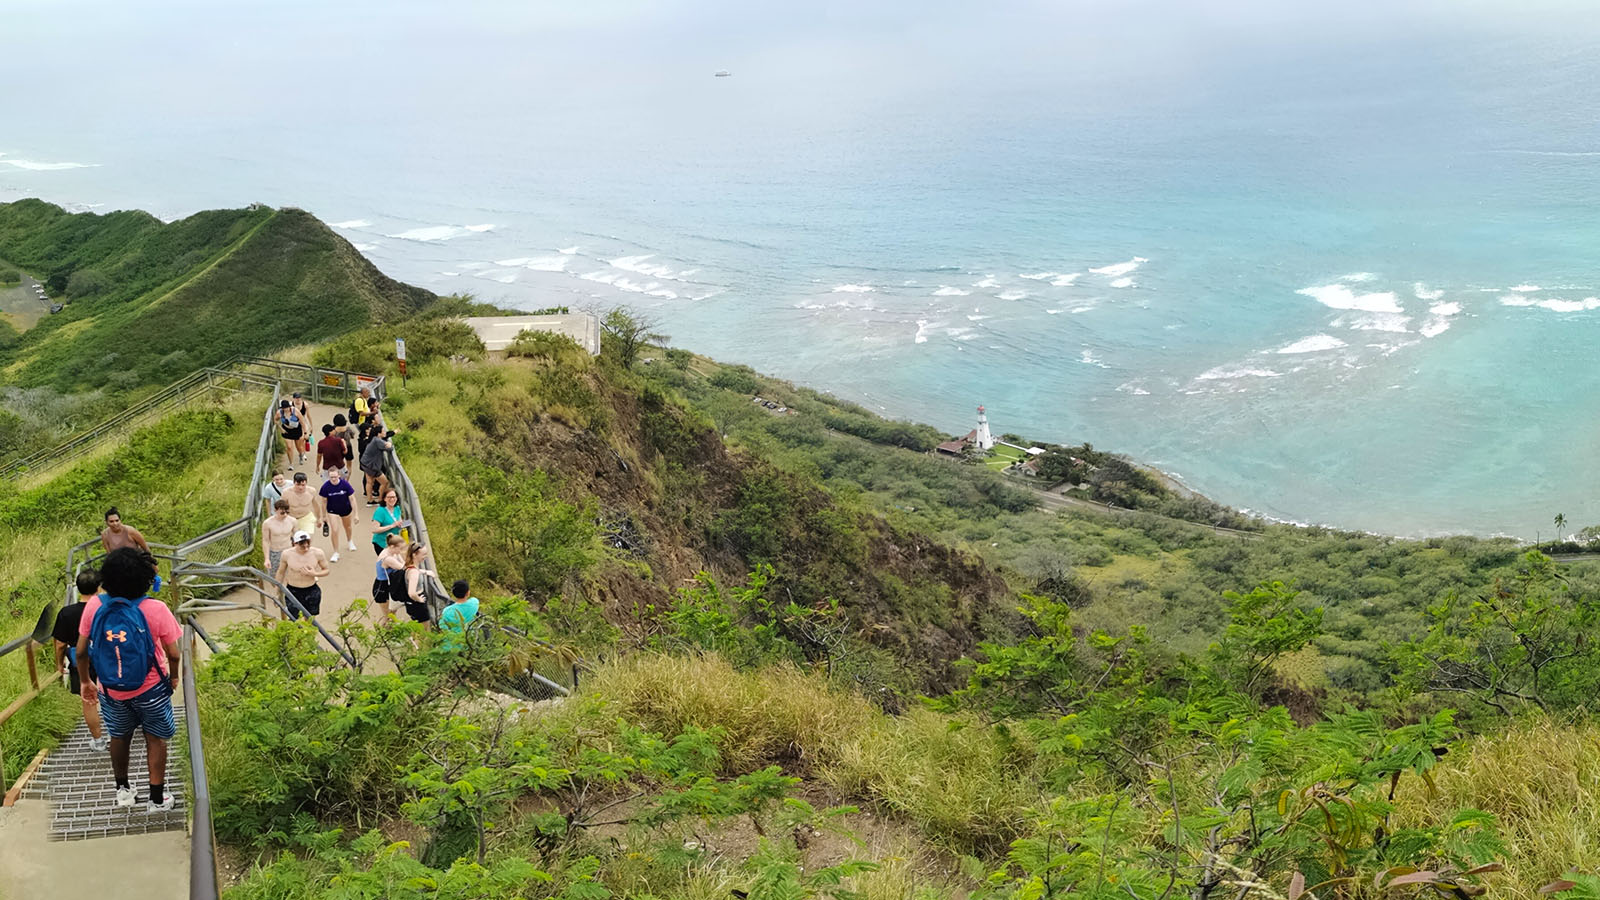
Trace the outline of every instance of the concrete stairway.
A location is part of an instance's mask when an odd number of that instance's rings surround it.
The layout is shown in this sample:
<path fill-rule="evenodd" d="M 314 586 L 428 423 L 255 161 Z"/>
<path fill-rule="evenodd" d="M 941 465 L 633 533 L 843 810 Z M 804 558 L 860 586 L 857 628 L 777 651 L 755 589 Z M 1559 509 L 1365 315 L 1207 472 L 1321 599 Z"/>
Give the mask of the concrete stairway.
<path fill-rule="evenodd" d="M 135 734 L 130 751 L 130 781 L 139 800 L 133 809 L 119 809 L 114 804 L 116 790 L 108 753 L 90 750 L 88 728 L 82 722 L 49 756 L 22 793 L 22 799 L 45 801 L 50 811 L 50 841 L 71 841 L 169 831 L 187 830 L 187 767 L 177 738 L 170 745 L 165 789 L 177 799 L 173 810 L 149 814 L 144 807 L 148 792 L 145 740 L 141 731 Z M 184 712 L 175 707 L 175 715 L 180 723 Z"/>

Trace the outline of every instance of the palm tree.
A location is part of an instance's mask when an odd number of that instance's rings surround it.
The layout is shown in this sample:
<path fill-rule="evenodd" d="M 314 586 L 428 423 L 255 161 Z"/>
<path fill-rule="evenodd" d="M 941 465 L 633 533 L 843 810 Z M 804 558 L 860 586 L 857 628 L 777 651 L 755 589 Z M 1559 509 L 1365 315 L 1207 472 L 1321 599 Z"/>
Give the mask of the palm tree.
<path fill-rule="evenodd" d="M 1561 529 L 1566 525 L 1567 521 L 1564 513 L 1558 513 L 1554 518 L 1554 524 L 1557 530 L 1557 542 L 1561 542 Z"/>

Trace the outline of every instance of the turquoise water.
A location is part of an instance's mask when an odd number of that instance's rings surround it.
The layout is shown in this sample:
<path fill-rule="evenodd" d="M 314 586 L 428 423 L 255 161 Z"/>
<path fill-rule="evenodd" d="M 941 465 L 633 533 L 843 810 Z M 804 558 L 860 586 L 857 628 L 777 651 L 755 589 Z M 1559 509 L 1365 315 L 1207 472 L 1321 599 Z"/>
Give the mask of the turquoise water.
<path fill-rule="evenodd" d="M 397 278 L 525 307 L 629 303 L 657 314 L 676 343 L 962 433 L 982 402 L 996 430 L 1121 450 L 1170 470 L 1215 499 L 1277 517 L 1410 535 L 1454 532 L 1548 534 L 1556 512 L 1578 525 L 1600 522 L 1588 473 L 1600 449 L 1600 372 L 1596 371 L 1600 171 L 1600 27 L 1563 3 L 1503 15 L 1404 3 L 1319 13 L 1315 21 L 1244 3 L 1198 18 L 1176 3 L 1117 7 L 822 6 L 784 14 L 713 4 L 526 11 L 497 5 L 285 7 L 231 18 L 180 4 L 134 13 L 32 5 L 11 16 L 21 49 L 1 56 L 0 129 L 0 199 L 37 195 L 78 208 L 144 207 L 164 216 L 257 201 L 312 209 Z M 52 67 L 51 45 L 68 39 L 76 49 L 72 71 Z"/>

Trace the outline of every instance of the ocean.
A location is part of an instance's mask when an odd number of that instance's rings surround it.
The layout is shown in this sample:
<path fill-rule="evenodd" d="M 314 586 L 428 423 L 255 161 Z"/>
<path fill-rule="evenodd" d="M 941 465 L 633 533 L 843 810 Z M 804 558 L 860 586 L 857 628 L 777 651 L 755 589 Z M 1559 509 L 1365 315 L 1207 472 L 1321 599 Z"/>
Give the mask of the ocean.
<path fill-rule="evenodd" d="M 1580 4 L 1374 3 L 1308 13 L 1241 1 L 1195 10 L 1178 3 L 825 4 L 786 11 L 719 3 L 545 5 L 288 2 L 250 11 L 168 1 L 134 9 L 24 0 L 6 11 L 8 46 L 0 65 L 0 201 L 35 195 L 79 210 L 146 209 L 166 218 L 254 202 L 305 207 L 330 223 L 393 277 L 522 308 L 628 304 L 659 318 L 672 343 L 963 434 L 983 403 L 996 431 L 1121 451 L 1170 472 L 1215 500 L 1281 519 L 1411 536 L 1467 532 L 1551 537 L 1557 512 L 1575 527 L 1600 522 L 1589 472 L 1600 453 L 1600 270 L 1599 25 Z"/>

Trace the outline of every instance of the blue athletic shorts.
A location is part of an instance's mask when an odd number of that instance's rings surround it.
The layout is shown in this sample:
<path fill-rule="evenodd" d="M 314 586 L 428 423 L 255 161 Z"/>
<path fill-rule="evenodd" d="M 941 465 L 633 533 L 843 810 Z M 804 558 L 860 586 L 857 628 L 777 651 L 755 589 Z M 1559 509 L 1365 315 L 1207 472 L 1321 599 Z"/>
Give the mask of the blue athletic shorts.
<path fill-rule="evenodd" d="M 109 735 L 114 738 L 126 739 L 131 737 L 136 728 L 141 728 L 149 738 L 172 739 L 176 729 L 171 700 L 172 693 L 169 679 L 163 676 L 158 683 L 143 693 L 129 700 L 118 700 L 102 691 L 100 706 L 102 719 Z"/>

